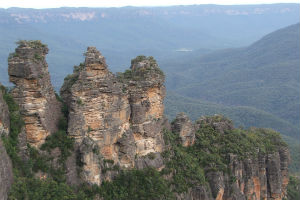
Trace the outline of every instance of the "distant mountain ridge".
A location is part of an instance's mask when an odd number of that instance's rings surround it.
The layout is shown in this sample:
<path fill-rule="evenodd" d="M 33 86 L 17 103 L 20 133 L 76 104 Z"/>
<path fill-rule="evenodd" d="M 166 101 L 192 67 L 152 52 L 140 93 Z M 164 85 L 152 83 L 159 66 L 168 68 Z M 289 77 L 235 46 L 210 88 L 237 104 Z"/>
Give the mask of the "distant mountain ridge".
<path fill-rule="evenodd" d="M 173 71 L 173 75 L 169 78 L 168 88 L 185 97 L 198 99 L 226 106 L 248 106 L 269 113 L 293 124 L 298 129 L 287 135 L 293 135 L 299 137 L 299 108 L 300 110 L 299 102 L 300 98 L 299 95 L 300 81 L 299 72 L 300 61 L 299 57 L 300 47 L 300 27 L 299 23 L 266 35 L 260 40 L 245 48 L 222 50 L 202 56 L 192 55 L 178 61 L 171 62 L 164 65 L 167 71 Z M 184 70 L 180 70 L 183 66 L 185 66 Z"/>
<path fill-rule="evenodd" d="M 16 8 L 0 9 L 1 14 L 2 13 L 10 14 L 8 18 L 1 18 L 1 23 L 10 22 L 13 20 L 19 23 L 26 23 L 30 22 L 39 23 L 39 22 L 46 23 L 52 21 L 85 21 L 89 21 L 112 18 L 114 19 L 144 17 L 162 17 L 194 16 L 212 16 L 217 15 L 234 16 L 241 15 L 239 16 L 259 15 L 276 14 L 297 13 L 298 11 L 294 4 L 283 4 L 261 5 L 218 5 L 208 4 L 206 5 L 194 5 L 180 6 L 158 7 L 134 7 L 130 6 L 118 8 L 90 8 L 86 7 L 76 8 L 68 7 L 44 9 L 32 9 Z"/>
<path fill-rule="evenodd" d="M 68 8 L 46 9 L 24 9 L 20 8 L 0 9 L 0 80 L 6 84 L 8 79 L 6 71 L 8 53 L 13 52 L 15 47 L 14 42 L 21 39 L 38 39 L 48 44 L 50 49 L 48 61 L 54 87 L 59 88 L 65 75 L 72 72 L 73 66 L 83 58 L 79 52 L 83 52 L 86 46 L 92 45 L 102 49 L 103 54 L 114 72 L 126 69 L 131 64 L 127 61 L 139 54 L 155 56 L 159 63 L 169 58 L 175 58 L 185 53 L 176 51 L 182 49 L 196 50 L 200 48 L 213 50 L 247 45 L 258 39 L 267 33 L 299 21 L 300 9 L 299 4 L 273 4 L 267 5 L 222 6 L 216 5 L 157 7 L 90 8 Z"/>

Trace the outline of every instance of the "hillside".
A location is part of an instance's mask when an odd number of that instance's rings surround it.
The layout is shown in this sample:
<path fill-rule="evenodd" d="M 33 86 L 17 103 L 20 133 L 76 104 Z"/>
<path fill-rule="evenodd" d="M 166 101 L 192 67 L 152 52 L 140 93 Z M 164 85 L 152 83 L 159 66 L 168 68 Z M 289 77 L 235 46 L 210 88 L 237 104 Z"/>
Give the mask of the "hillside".
<path fill-rule="evenodd" d="M 193 53 L 177 60 L 162 63 L 169 76 L 167 80 L 167 88 L 176 94 L 185 97 L 217 104 L 219 106 L 210 106 L 207 112 L 214 113 L 215 107 L 224 106 L 222 113 L 229 114 L 225 108 L 241 113 L 240 108 L 246 108 L 256 112 L 253 117 L 248 116 L 245 121 L 250 122 L 252 117 L 258 120 L 250 125 L 260 126 L 259 124 L 278 130 L 284 127 L 290 127 L 281 132 L 284 134 L 295 137 L 299 137 L 299 117 L 300 101 L 299 92 L 300 84 L 299 69 L 300 61 L 299 57 L 300 47 L 299 49 L 300 42 L 299 23 L 285 28 L 281 29 L 267 35 L 260 40 L 245 48 L 221 50 L 204 55 Z M 240 116 L 235 122 L 247 127 L 251 124 L 241 123 L 242 119 Z M 181 100 L 172 100 L 173 107 L 181 104 Z M 197 109 L 191 109 L 188 113 L 193 116 Z M 284 126 L 278 126 L 278 121 L 282 122 Z M 268 121 L 272 121 L 272 123 L 265 123 Z M 264 113 L 264 118 L 260 113 Z"/>
<path fill-rule="evenodd" d="M 287 135 L 298 136 L 299 132 L 300 132 L 297 126 L 290 123 L 285 120 L 266 112 L 257 109 L 252 107 L 242 106 L 226 106 L 219 104 L 214 103 L 181 96 L 175 93 L 167 92 L 167 97 L 164 103 L 166 116 L 170 119 L 174 119 L 179 111 L 183 111 L 189 114 L 191 120 L 195 121 L 199 119 L 199 113 L 202 116 L 213 115 L 221 113 L 231 119 L 236 127 L 262 127 L 270 127 L 280 132 L 284 140 L 289 146 L 291 153 L 291 162 L 289 168 L 291 173 L 294 173 L 299 175 L 300 171 L 299 165 L 300 157 L 300 153 L 299 151 L 300 145 L 299 141 L 294 139 L 295 138 Z"/>
<path fill-rule="evenodd" d="M 129 64 L 128 60 L 137 55 L 141 54 L 155 56 L 159 63 L 167 59 L 175 59 L 185 53 L 179 50 L 184 49 L 193 50 L 200 49 L 217 49 L 233 47 L 238 47 L 249 44 L 270 32 L 299 21 L 299 4 L 272 4 L 270 5 L 251 5 L 229 6 L 210 5 L 159 7 L 134 7 L 112 8 L 80 8 L 36 9 L 24 9 L 18 8 L 0 9 L 0 43 L 0 82 L 8 84 L 6 70 L 8 52 L 12 52 L 15 47 L 14 43 L 20 39 L 38 39 L 48 44 L 51 50 L 47 59 L 49 63 L 49 69 L 52 75 L 52 82 L 57 90 L 62 84 L 64 75 L 72 72 L 73 66 L 83 58 L 79 52 L 83 52 L 86 46 L 91 45 L 101 48 L 113 72 L 125 70 Z"/>

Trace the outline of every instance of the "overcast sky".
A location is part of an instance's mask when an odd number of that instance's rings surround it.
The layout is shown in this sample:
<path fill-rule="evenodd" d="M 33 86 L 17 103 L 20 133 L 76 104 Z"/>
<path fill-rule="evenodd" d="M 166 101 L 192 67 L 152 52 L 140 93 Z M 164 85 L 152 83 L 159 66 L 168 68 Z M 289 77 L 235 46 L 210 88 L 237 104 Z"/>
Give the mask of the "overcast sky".
<path fill-rule="evenodd" d="M 258 4 L 281 3 L 300 3 L 300 0 L 0 0 L 0 7 L 3 8 L 15 7 L 34 8 L 46 8 L 69 7 L 111 7 L 134 6 L 158 6 L 179 5 L 205 4 L 235 5 L 234 4 Z"/>

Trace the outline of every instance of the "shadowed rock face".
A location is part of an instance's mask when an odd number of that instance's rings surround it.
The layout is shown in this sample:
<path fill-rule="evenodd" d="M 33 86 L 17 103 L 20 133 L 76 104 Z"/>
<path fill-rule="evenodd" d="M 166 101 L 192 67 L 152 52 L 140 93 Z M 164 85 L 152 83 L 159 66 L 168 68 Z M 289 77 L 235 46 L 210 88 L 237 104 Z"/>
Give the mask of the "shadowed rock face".
<path fill-rule="evenodd" d="M 182 113 L 179 113 L 171 124 L 172 132 L 177 133 L 179 133 L 182 143 L 183 146 L 189 146 L 194 144 L 195 136 L 195 131 L 194 126 L 191 121 L 186 114 Z"/>
<path fill-rule="evenodd" d="M 3 95 L 1 89 L 0 90 L 0 200 L 6 200 L 13 180 L 12 165 L 11 161 L 6 151 L 1 138 L 4 134 L 6 137 L 9 133 L 9 113 L 7 105 L 3 99 Z"/>
<path fill-rule="evenodd" d="M 162 152 L 163 148 L 162 125 L 165 119 L 164 116 L 164 107 L 163 102 L 165 95 L 164 77 L 155 60 L 151 57 L 147 58 L 142 56 L 139 56 L 132 60 L 131 69 L 131 79 L 124 81 L 124 86 L 128 93 L 129 101 L 131 109 L 131 113 L 130 122 L 134 137 L 137 149 L 135 153 L 139 156 L 144 156 L 149 153 Z"/>
<path fill-rule="evenodd" d="M 44 143 L 46 137 L 57 130 L 57 124 L 61 114 L 60 109 L 60 104 L 56 99 L 54 91 L 50 81 L 50 78 L 48 70 L 48 66 L 45 59 L 45 55 L 49 52 L 47 46 L 42 44 L 38 41 L 20 41 L 19 44 L 14 53 L 10 54 L 8 61 L 9 66 L 8 70 L 10 81 L 16 85 L 11 93 L 15 101 L 19 104 L 21 113 L 25 124 L 25 129 L 27 142 L 33 146 L 38 147 Z"/>
<path fill-rule="evenodd" d="M 9 190 L 13 181 L 12 163 L 7 153 L 3 144 L 2 140 L 0 138 L 0 156 L 1 154 L 0 161 L 0 200 L 6 200 L 9 192 Z"/>
<path fill-rule="evenodd" d="M 131 168 L 135 166 L 135 159 L 140 159 L 137 161 L 139 168 L 154 164 L 158 169 L 163 164 L 160 158 L 156 162 L 142 161 L 140 157 L 145 156 L 150 153 L 157 153 L 162 152 L 163 148 L 162 129 L 162 124 L 165 120 L 163 114 L 163 100 L 165 95 L 164 78 L 153 58 L 144 58 L 133 61 L 130 72 L 130 77 L 121 76 L 117 76 L 111 73 L 108 69 L 104 58 L 98 50 L 94 47 L 88 47 L 84 64 L 74 68 L 74 73 L 66 78 L 63 86 L 61 90 L 61 96 L 67 104 L 69 108 L 69 121 L 68 134 L 75 138 L 77 146 L 81 153 L 82 162 L 86 163 L 83 168 L 82 176 L 87 182 L 99 185 L 103 179 L 110 179 L 111 175 L 105 175 L 101 174 L 101 168 L 106 167 L 101 164 L 101 159 L 112 160 L 114 164 L 124 168 Z M 96 153 L 99 149 L 99 155 Z"/>
<path fill-rule="evenodd" d="M 215 172 L 207 174 L 208 179 L 212 193 L 217 199 L 253 199 L 257 200 L 262 199 L 282 199 L 286 194 L 286 189 L 288 181 L 287 170 L 286 166 L 289 162 L 289 154 L 286 147 L 282 147 L 279 152 L 275 152 L 271 154 L 263 155 L 259 155 L 258 158 L 252 159 L 248 159 L 241 161 L 237 160 L 236 156 L 230 154 L 230 161 L 229 168 L 233 176 L 236 177 L 235 180 L 230 180 L 230 177 L 220 172 Z M 284 156 L 279 156 L 281 151 Z"/>

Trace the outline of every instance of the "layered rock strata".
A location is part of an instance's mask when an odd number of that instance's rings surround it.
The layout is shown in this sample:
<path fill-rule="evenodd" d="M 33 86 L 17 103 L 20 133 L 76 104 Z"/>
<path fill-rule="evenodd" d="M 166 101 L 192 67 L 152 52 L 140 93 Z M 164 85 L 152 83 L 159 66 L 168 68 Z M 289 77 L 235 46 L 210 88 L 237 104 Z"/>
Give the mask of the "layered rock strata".
<path fill-rule="evenodd" d="M 188 193 L 177 199 L 203 199 L 207 200 L 211 199 L 222 200 L 232 200 L 230 199 L 243 200 L 249 199 L 253 200 L 268 199 L 277 200 L 286 198 L 288 180 L 288 165 L 290 160 L 288 148 L 284 146 L 280 146 L 277 151 L 270 153 L 259 153 L 257 157 L 240 160 L 237 155 L 229 154 L 229 161 L 228 168 L 231 173 L 225 173 L 221 171 L 212 171 L 205 174 L 205 175 L 210 187 L 200 186 L 193 187 Z M 193 132 L 187 131 L 191 129 L 182 129 L 182 127 L 194 127 L 194 130 L 198 130 L 204 124 L 211 126 L 220 134 L 226 134 L 226 132 L 235 129 L 231 121 L 218 115 L 211 117 L 202 117 L 191 126 L 189 119 L 183 114 L 178 114 L 172 125 L 173 131 L 178 133 L 182 139 L 183 132 L 185 130 L 191 135 Z M 183 139 L 181 144 L 186 145 L 185 140 Z"/>
<path fill-rule="evenodd" d="M 234 155 L 230 155 L 230 161 L 229 168 L 232 174 L 231 176 L 224 174 L 221 172 L 213 172 L 206 174 L 212 193 L 216 200 L 242 199 L 251 199 L 255 200 L 264 199 L 272 199 L 276 200 L 283 199 L 286 195 L 286 191 L 288 182 L 287 169 L 287 165 L 289 161 L 288 156 L 288 152 L 286 148 L 281 148 L 279 151 L 271 154 L 264 155 L 260 155 L 255 159 L 247 159 L 240 162 Z M 236 177 L 233 180 L 232 177 Z"/>
<path fill-rule="evenodd" d="M 64 84 L 61 90 L 61 96 L 67 104 L 69 109 L 69 122 L 68 131 L 69 135 L 75 138 L 76 145 L 80 152 L 82 161 L 84 164 L 82 174 L 84 180 L 90 183 L 99 185 L 102 180 L 112 177 L 101 174 L 104 168 L 108 168 L 107 163 L 111 163 L 122 168 L 131 168 L 135 166 L 137 161 L 139 167 L 147 166 L 148 162 L 141 161 L 141 157 L 143 157 L 150 153 L 159 153 L 163 151 L 162 125 L 165 121 L 163 113 L 163 101 L 165 94 L 164 77 L 153 58 L 139 57 L 132 61 L 131 69 L 117 76 L 111 73 L 108 69 L 104 58 L 98 50 L 94 47 L 88 47 L 84 63 L 74 68 L 73 74 L 66 77 Z M 161 167 L 162 163 L 159 158 L 158 161 L 153 163 L 157 168 Z"/>
<path fill-rule="evenodd" d="M 25 125 L 26 140 L 31 145 L 37 147 L 44 143 L 46 137 L 57 130 L 57 124 L 61 115 L 60 108 L 60 104 L 57 100 L 53 88 L 51 84 L 48 70 L 48 66 L 46 62 L 45 57 L 48 52 L 47 46 L 37 41 L 20 41 L 19 44 L 14 53 L 10 54 L 8 61 L 8 72 L 10 81 L 15 84 L 15 88 L 11 92 L 14 99 L 19 105 L 20 109 Z"/>

